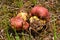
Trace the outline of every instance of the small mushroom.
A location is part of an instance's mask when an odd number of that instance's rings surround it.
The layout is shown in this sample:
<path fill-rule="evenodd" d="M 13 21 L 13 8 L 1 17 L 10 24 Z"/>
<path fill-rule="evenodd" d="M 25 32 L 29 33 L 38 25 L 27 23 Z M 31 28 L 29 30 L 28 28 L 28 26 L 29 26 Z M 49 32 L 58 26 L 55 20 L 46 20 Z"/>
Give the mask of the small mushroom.
<path fill-rule="evenodd" d="M 11 27 L 14 29 L 19 30 L 23 30 L 21 29 L 26 30 L 29 28 L 29 23 L 22 19 L 23 18 L 19 16 L 17 17 L 17 16 L 10 19 Z"/>
<path fill-rule="evenodd" d="M 22 28 L 23 20 L 21 17 L 14 17 L 10 19 L 11 26 L 13 29 L 20 30 Z"/>

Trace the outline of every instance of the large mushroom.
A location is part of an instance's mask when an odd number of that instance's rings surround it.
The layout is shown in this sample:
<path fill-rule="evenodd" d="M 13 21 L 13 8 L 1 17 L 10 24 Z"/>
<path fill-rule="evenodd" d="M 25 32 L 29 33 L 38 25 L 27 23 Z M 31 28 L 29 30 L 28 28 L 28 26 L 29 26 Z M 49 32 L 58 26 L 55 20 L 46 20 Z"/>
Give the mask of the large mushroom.
<path fill-rule="evenodd" d="M 17 30 L 23 30 L 21 29 L 27 30 L 29 26 L 29 24 L 30 23 L 26 22 L 26 17 L 27 15 L 23 13 L 20 14 L 20 12 L 17 16 L 10 19 L 11 26 L 14 30 L 14 28 Z"/>
<path fill-rule="evenodd" d="M 38 17 L 46 19 L 48 22 L 50 19 L 50 15 L 47 8 L 40 6 L 36 5 L 38 6 L 34 6 L 31 10 L 30 15 L 33 16 L 38 16 Z"/>

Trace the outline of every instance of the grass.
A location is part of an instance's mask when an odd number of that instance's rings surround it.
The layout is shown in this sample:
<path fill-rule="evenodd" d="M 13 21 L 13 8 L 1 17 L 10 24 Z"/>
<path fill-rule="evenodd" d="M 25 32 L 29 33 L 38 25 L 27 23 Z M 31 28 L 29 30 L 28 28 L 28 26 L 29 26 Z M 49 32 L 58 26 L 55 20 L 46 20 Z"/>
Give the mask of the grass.
<path fill-rule="evenodd" d="M 55 18 L 56 20 L 55 15 L 53 15 L 52 18 L 52 20 L 55 20 L 51 23 L 53 24 L 53 28 L 54 36 L 54 40 L 57 40 L 57 36 L 56 29 L 56 23 L 54 22 L 56 22 Z"/>
<path fill-rule="evenodd" d="M 54 40 L 57 40 L 56 28 L 56 26 L 55 22 L 53 23 L 54 29 Z"/>
<path fill-rule="evenodd" d="M 0 15 L 2 15 L 2 16 L 0 16 L 0 20 L 1 22 L 0 22 L 1 23 L 0 26 L 2 26 L 2 28 L 4 28 L 5 29 L 6 28 L 6 35 L 7 35 L 7 40 L 15 40 L 16 39 L 16 40 L 21 40 L 21 39 L 15 29 L 14 29 L 15 34 L 16 35 L 15 38 L 12 35 L 10 36 L 10 34 L 8 33 L 8 29 L 9 29 L 9 20 L 11 16 L 15 15 L 15 13 L 13 13 L 14 11 L 13 12 L 10 12 L 12 10 L 8 11 L 9 9 L 7 8 L 8 5 L 5 4 L 4 2 L 1 2 L 4 3 L 4 5 L 0 8 Z M 23 4 L 23 0 L 14 0 L 15 2 L 14 6 L 17 6 L 17 8 L 20 8 L 23 7 L 24 4 Z M 57 40 L 56 24 L 55 21 L 53 21 L 52 25 L 53 24 L 53 27 L 54 27 L 53 32 L 54 32 L 54 40 Z M 56 5 L 58 5 L 58 8 L 59 10 L 58 11 L 60 12 L 60 6 L 58 4 L 54 4 L 54 10 L 57 10 L 56 8 L 57 8 L 57 6 Z M 32 2 L 32 4 L 36 5 L 37 4 L 37 0 L 30 0 Z M 24 32 L 22 32 L 22 40 L 25 40 Z M 33 40 L 31 39 L 31 34 L 29 35 L 29 37 L 27 37 L 27 40 Z M 52 11 L 53 8 L 52 8 L 49 6 L 50 4 L 48 5 L 49 8 L 48 8 L 49 10 Z M 55 20 L 55 17 L 54 16 L 52 16 L 52 20 Z M 47 4 L 44 5 L 47 7 Z M 44 3 L 42 4 L 43 5 Z M 53 13 L 54 11 L 52 12 Z M 60 34 L 59 37 L 60 37 Z M 10 2 L 10 3 L 12 3 Z M 15 5 L 15 4 L 17 4 Z M 9 6 L 11 6 L 9 5 Z M 10 16 L 10 15 L 12 15 Z M 8 2 L 8 1 L 7 2 Z M 12 4 L 11 4 L 12 5 Z M 16 12 L 16 11 L 15 11 Z"/>
<path fill-rule="evenodd" d="M 16 40 L 20 40 L 18 33 L 17 34 L 16 29 L 14 29 L 15 35 L 16 35 L 15 38 Z"/>
<path fill-rule="evenodd" d="M 19 1 L 16 0 L 16 4 L 20 9 L 23 5 L 23 0 L 19 0 Z"/>
<path fill-rule="evenodd" d="M 8 31 L 8 25 L 7 27 L 6 32 L 8 40 L 10 40 L 11 39 L 9 34 Z"/>
<path fill-rule="evenodd" d="M 8 19 L 4 19 L 3 22 L 5 25 L 6 29 L 6 33 L 8 40 L 10 40 L 10 36 L 8 32 L 9 28 L 8 30 L 9 26 L 8 27 L 9 23 Z"/>
<path fill-rule="evenodd" d="M 37 0 L 30 0 L 35 6 L 37 4 Z"/>
<path fill-rule="evenodd" d="M 23 34 L 24 34 L 22 31 L 22 40 L 25 40 L 25 38 Z"/>

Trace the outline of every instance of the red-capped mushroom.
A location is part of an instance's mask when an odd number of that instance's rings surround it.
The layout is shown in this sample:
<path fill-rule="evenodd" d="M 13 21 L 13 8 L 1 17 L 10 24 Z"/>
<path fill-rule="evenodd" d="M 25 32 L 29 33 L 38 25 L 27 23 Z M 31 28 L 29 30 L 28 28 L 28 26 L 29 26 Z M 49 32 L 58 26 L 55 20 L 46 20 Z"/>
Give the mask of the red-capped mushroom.
<path fill-rule="evenodd" d="M 49 21 L 50 17 L 50 15 L 47 8 L 40 6 L 36 6 L 34 7 L 33 7 L 31 11 L 31 15 L 35 15 L 39 17 L 44 18 L 48 21 Z"/>
<path fill-rule="evenodd" d="M 20 17 L 15 16 L 17 17 L 11 18 L 10 23 L 11 21 L 11 26 L 14 30 L 15 27 L 16 30 L 20 30 L 24 29 L 24 30 L 28 29 L 29 25 L 26 21 L 25 21 L 19 16 Z"/>
<path fill-rule="evenodd" d="M 20 17 L 13 17 L 15 18 L 11 18 L 10 23 L 11 21 L 12 28 L 16 28 L 14 29 L 18 30 L 22 28 L 23 19 Z"/>

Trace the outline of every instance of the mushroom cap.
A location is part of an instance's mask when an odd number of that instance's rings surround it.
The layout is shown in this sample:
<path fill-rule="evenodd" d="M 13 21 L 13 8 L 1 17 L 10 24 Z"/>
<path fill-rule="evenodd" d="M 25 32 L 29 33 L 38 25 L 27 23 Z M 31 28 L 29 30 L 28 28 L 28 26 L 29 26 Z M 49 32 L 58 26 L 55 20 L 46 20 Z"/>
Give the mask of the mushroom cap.
<path fill-rule="evenodd" d="M 34 16 L 32 15 L 37 16 L 38 16 L 38 17 L 46 19 L 48 22 L 50 18 L 50 15 L 47 8 L 40 6 L 36 6 L 32 8 L 31 11 L 31 15 Z"/>
<path fill-rule="evenodd" d="M 36 15 L 42 17 L 47 16 L 49 13 L 47 8 L 40 6 L 36 6 L 32 8 L 31 13 L 32 15 Z"/>
<path fill-rule="evenodd" d="M 14 27 L 17 31 L 18 30 L 22 28 L 23 19 L 20 17 L 13 17 L 15 18 L 11 18 L 10 23 L 11 21 L 11 26 L 14 30 Z"/>

